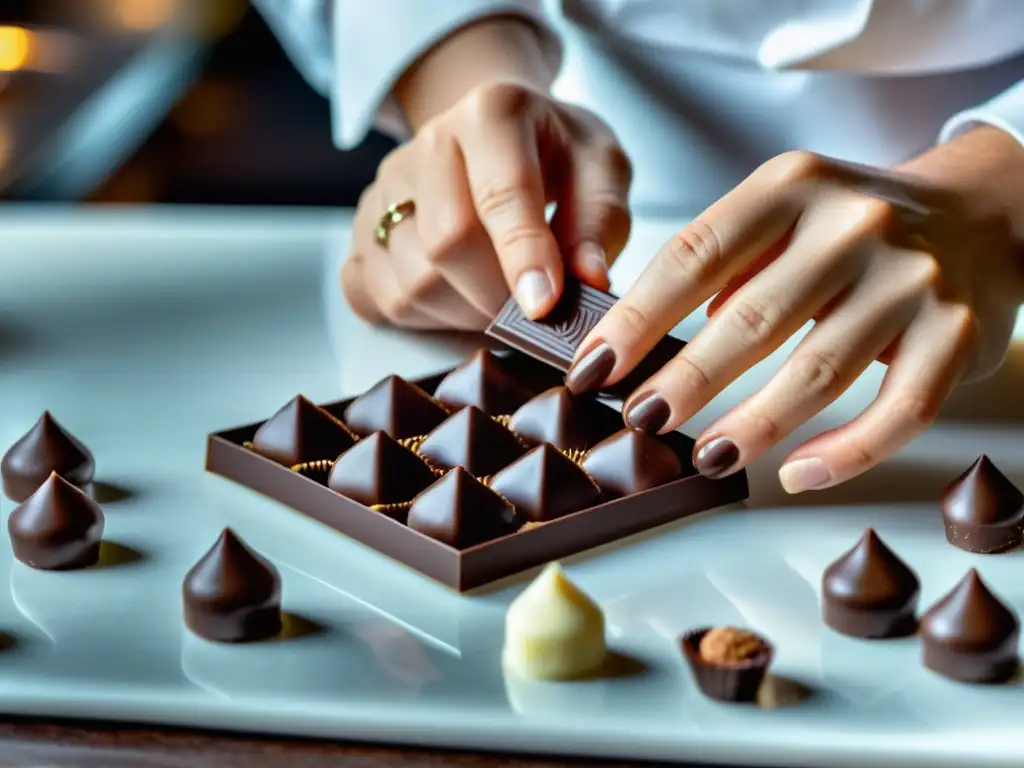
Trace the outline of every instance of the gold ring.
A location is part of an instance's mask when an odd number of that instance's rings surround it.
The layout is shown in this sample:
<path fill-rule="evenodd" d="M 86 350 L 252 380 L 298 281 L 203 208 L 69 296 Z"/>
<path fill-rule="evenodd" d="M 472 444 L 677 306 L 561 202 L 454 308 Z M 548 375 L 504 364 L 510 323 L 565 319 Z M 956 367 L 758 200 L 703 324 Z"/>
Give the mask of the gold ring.
<path fill-rule="evenodd" d="M 375 232 L 375 237 L 377 244 L 386 249 L 391 231 L 401 222 L 415 214 L 415 202 L 411 199 L 405 199 L 388 207 L 379 219 Z"/>

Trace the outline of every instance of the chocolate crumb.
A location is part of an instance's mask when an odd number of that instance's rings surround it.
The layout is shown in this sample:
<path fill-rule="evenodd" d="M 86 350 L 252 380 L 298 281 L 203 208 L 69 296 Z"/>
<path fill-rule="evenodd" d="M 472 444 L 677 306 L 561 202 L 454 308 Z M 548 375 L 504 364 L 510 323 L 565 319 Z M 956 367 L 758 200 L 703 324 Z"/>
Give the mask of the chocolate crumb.
<path fill-rule="evenodd" d="M 731 627 L 720 627 L 709 630 L 701 640 L 699 646 L 699 653 L 702 660 L 710 664 L 725 665 L 734 665 L 746 663 L 758 655 L 763 647 L 763 641 L 756 635 L 750 632 Z"/>

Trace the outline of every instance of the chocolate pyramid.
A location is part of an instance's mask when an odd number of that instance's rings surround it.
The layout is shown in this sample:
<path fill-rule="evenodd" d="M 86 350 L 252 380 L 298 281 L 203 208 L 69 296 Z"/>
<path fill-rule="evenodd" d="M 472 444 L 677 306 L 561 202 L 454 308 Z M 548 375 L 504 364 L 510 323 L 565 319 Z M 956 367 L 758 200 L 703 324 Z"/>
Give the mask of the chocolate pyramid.
<path fill-rule="evenodd" d="M 916 628 L 916 612 L 920 583 L 915 573 L 869 528 L 858 543 L 829 566 L 824 572 L 822 586 L 822 609 L 824 622 L 838 632 L 852 636 L 866 638 L 887 638 L 912 634 Z"/>
<path fill-rule="evenodd" d="M 922 617 L 920 627 L 924 665 L 942 675 L 963 682 L 990 683 L 1006 681 L 1016 673 L 1018 666 L 1018 647 L 1019 622 L 1016 614 L 996 597 L 982 581 L 976 570 L 972 569 L 947 595 L 936 602 Z"/>
<path fill-rule="evenodd" d="M 261 640 L 278 634 L 282 630 L 280 577 L 276 568 L 242 541 L 231 529 L 226 528 L 212 547 L 187 574 L 183 583 L 184 620 L 189 629 L 201 637 L 220 642 L 239 642 Z"/>
<path fill-rule="evenodd" d="M 589 451 L 581 465 L 607 495 L 617 497 L 630 495 L 654 488 L 680 478 L 683 471 L 681 462 L 675 451 L 656 437 L 639 430 L 624 429 L 606 439 Z"/>
<path fill-rule="evenodd" d="M 349 405 L 344 412 L 344 422 L 359 435 L 367 435 L 377 431 L 383 431 L 393 438 L 398 439 L 422 436 L 428 433 L 448 416 L 447 412 L 420 388 L 395 375 L 391 375 L 383 379 Z"/>
<path fill-rule="evenodd" d="M 85 490 L 94 478 L 95 464 L 93 456 L 89 449 L 67 431 L 46 410 L 37 421 L 30 431 L 13 444 L 3 457 L 0 467 L 5 495 L 15 502 L 22 502 L 30 496 L 55 472 L 72 484 Z"/>
<path fill-rule="evenodd" d="M 475 406 L 491 416 L 512 414 L 532 396 L 532 392 L 509 375 L 502 359 L 489 350 L 483 349 L 476 352 L 446 376 L 435 390 L 434 397 L 452 412 L 469 405 Z"/>
<path fill-rule="evenodd" d="M 256 452 L 284 466 L 291 466 L 317 460 L 332 460 L 352 446 L 356 440 L 342 423 L 325 410 L 300 394 L 279 410 L 259 428 L 253 439 L 253 447 Z"/>
<path fill-rule="evenodd" d="M 415 498 L 410 508 L 407 523 L 410 528 L 455 548 L 464 549 L 512 533 L 520 527 L 521 521 L 505 501 L 462 468 L 454 468 Z"/>
<path fill-rule="evenodd" d="M 333 466 L 328 478 L 328 487 L 337 492 L 359 503 L 369 506 L 379 504 L 391 504 L 409 501 L 435 480 L 434 475 L 421 458 L 383 432 L 376 432 L 362 440 L 339 457 Z"/>
<path fill-rule="evenodd" d="M 547 522 L 597 504 L 601 494 L 599 490 L 583 470 L 552 445 L 545 444 L 533 449 L 521 458 L 499 472 L 491 479 L 490 488 L 512 503 L 519 514 L 529 522 Z"/>
<path fill-rule="evenodd" d="M 565 386 L 558 386 L 547 390 L 531 400 L 514 413 L 510 421 L 510 429 L 532 445 L 549 443 L 562 450 L 582 450 L 591 447 L 621 428 L 621 418 L 617 413 L 593 400 L 574 396 Z"/>
<path fill-rule="evenodd" d="M 467 406 L 449 418 L 428 435 L 419 447 L 419 452 L 434 465 L 442 469 L 461 466 L 477 477 L 486 476 L 501 469 L 524 454 L 526 450 L 511 432 L 475 406 Z"/>
<path fill-rule="evenodd" d="M 26 501 L 11 512 L 8 521 L 8 529 L 14 555 L 19 561 L 39 570 L 68 570 L 88 567 L 97 563 L 104 524 L 104 517 L 98 504 L 82 491 L 55 473 L 51 473 L 49 477 Z"/>
<path fill-rule="evenodd" d="M 1024 494 L 998 470 L 986 455 L 981 455 L 974 464 L 947 487 L 942 496 L 941 508 L 947 540 L 955 546 L 976 553 L 997 553 L 1019 546 L 1022 541 L 1022 528 L 1024 524 Z"/>

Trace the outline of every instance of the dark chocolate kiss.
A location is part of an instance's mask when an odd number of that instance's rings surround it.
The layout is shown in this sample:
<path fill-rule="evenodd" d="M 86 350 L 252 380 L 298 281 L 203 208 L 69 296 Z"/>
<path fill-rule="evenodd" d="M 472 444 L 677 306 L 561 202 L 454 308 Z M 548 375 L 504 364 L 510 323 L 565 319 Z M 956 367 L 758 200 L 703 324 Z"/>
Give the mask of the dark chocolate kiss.
<path fill-rule="evenodd" d="M 501 497 L 484 485 L 462 468 L 454 468 L 414 499 L 408 515 L 408 527 L 458 549 L 467 548 L 515 532 L 522 523 L 511 508 Z"/>
<path fill-rule="evenodd" d="M 280 575 L 272 564 L 253 550 L 230 529 L 225 529 L 215 544 L 186 575 L 183 584 L 184 619 L 187 627 L 201 637 L 220 642 L 240 642 L 262 640 L 278 634 L 282 628 Z"/>
<path fill-rule="evenodd" d="M 354 437 L 339 420 L 300 394 L 279 410 L 259 428 L 253 439 L 253 447 L 256 452 L 284 466 L 291 466 L 317 460 L 332 460 L 354 444 Z"/>
<path fill-rule="evenodd" d="M 383 379 L 362 395 L 350 403 L 344 414 L 344 422 L 359 435 L 367 435 L 381 430 L 396 439 L 422 436 L 428 433 L 448 416 L 447 412 L 420 388 L 394 374 Z"/>
<path fill-rule="evenodd" d="M 67 431 L 46 410 L 29 432 L 12 445 L 3 457 L 0 467 L 5 495 L 15 502 L 22 502 L 30 496 L 55 472 L 72 484 L 84 489 L 93 481 L 95 467 L 94 458 L 89 449 Z"/>
<path fill-rule="evenodd" d="M 1019 546 L 1022 541 L 1022 527 L 1024 523 L 1024 496 L 986 456 L 982 455 L 961 475 L 948 486 L 943 493 L 941 507 L 947 540 L 957 547 L 976 553 L 997 553 Z"/>
<path fill-rule="evenodd" d="M 506 371 L 504 361 L 489 350 L 483 349 L 478 351 L 447 375 L 436 388 L 434 398 L 453 411 L 472 404 L 491 416 L 511 414 L 531 397 L 532 392 L 518 382 Z"/>
<path fill-rule="evenodd" d="M 674 450 L 656 437 L 639 430 L 624 429 L 606 439 L 590 450 L 583 462 L 583 467 L 607 495 L 618 497 L 638 493 L 678 479 L 683 473 L 682 463 Z"/>
<path fill-rule="evenodd" d="M 490 487 L 513 504 L 520 515 L 530 522 L 547 522 L 596 504 L 601 495 L 599 490 L 583 470 L 550 444 L 544 444 L 533 449 L 524 456 L 496 474 L 490 482 Z"/>
<path fill-rule="evenodd" d="M 410 450 L 383 432 L 376 432 L 362 440 L 339 457 L 332 468 L 328 480 L 328 486 L 333 490 L 359 503 L 366 505 L 391 504 L 409 501 L 434 481 L 435 477 L 423 460 Z"/>
<path fill-rule="evenodd" d="M 438 468 L 445 469 L 460 466 L 479 477 L 496 472 L 524 454 L 526 450 L 511 432 L 475 406 L 467 406 L 449 418 L 428 435 L 419 447 L 419 452 Z"/>
<path fill-rule="evenodd" d="M 887 638 L 912 634 L 916 628 L 916 612 L 920 583 L 915 573 L 869 528 L 857 544 L 825 569 L 822 585 L 822 611 L 824 621 L 836 631 L 847 635 L 865 638 Z"/>
<path fill-rule="evenodd" d="M 990 591 L 975 570 L 971 569 L 949 594 L 937 601 L 922 617 L 920 627 L 924 666 L 940 674 L 962 682 L 991 683 L 1006 681 L 1016 673 L 1018 666 L 1018 645 L 1019 621 L 1015 613 Z"/>
<path fill-rule="evenodd" d="M 98 504 L 82 491 L 55 473 L 51 473 L 48 479 L 22 504 L 14 509 L 8 518 L 8 529 L 14 555 L 19 561 L 39 570 L 68 570 L 88 567 L 97 563 L 104 524 L 104 517 Z"/>
<path fill-rule="evenodd" d="M 609 408 L 589 398 L 573 396 L 565 386 L 558 386 L 541 393 L 515 412 L 510 421 L 510 429 L 532 445 L 549 443 L 562 450 L 582 450 L 591 447 L 621 428 L 622 418 Z"/>

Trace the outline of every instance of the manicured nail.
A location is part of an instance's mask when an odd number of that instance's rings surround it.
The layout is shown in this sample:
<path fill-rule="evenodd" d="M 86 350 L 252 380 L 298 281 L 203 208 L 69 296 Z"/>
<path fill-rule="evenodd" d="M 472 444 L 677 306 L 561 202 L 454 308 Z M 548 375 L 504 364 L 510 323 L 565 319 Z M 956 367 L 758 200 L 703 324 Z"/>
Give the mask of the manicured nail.
<path fill-rule="evenodd" d="M 823 487 L 832 481 L 832 474 L 820 458 L 797 459 L 780 467 L 779 474 L 780 481 L 786 493 L 795 494 Z"/>
<path fill-rule="evenodd" d="M 530 270 L 521 275 L 517 281 L 515 294 L 518 302 L 526 315 L 531 318 L 538 317 L 550 301 L 552 294 L 552 286 L 546 274 L 539 270 Z"/>
<path fill-rule="evenodd" d="M 629 427 L 656 434 L 665 426 L 671 414 L 671 409 L 668 403 L 657 393 L 651 392 L 640 396 L 628 408 L 625 415 L 625 422 Z"/>
<path fill-rule="evenodd" d="M 578 263 L 589 273 L 599 276 L 607 276 L 608 270 L 606 252 L 597 242 L 583 242 L 578 246 L 577 253 Z"/>
<path fill-rule="evenodd" d="M 739 450 L 735 443 L 729 438 L 720 436 L 712 439 L 697 450 L 694 455 L 693 460 L 694 466 L 701 475 L 714 479 L 726 475 L 737 463 L 739 459 Z"/>
<path fill-rule="evenodd" d="M 616 365 L 616 356 L 614 350 L 606 343 L 602 341 L 581 357 L 571 366 L 565 377 L 566 387 L 574 394 L 580 394 L 600 387 L 608 377 Z"/>

